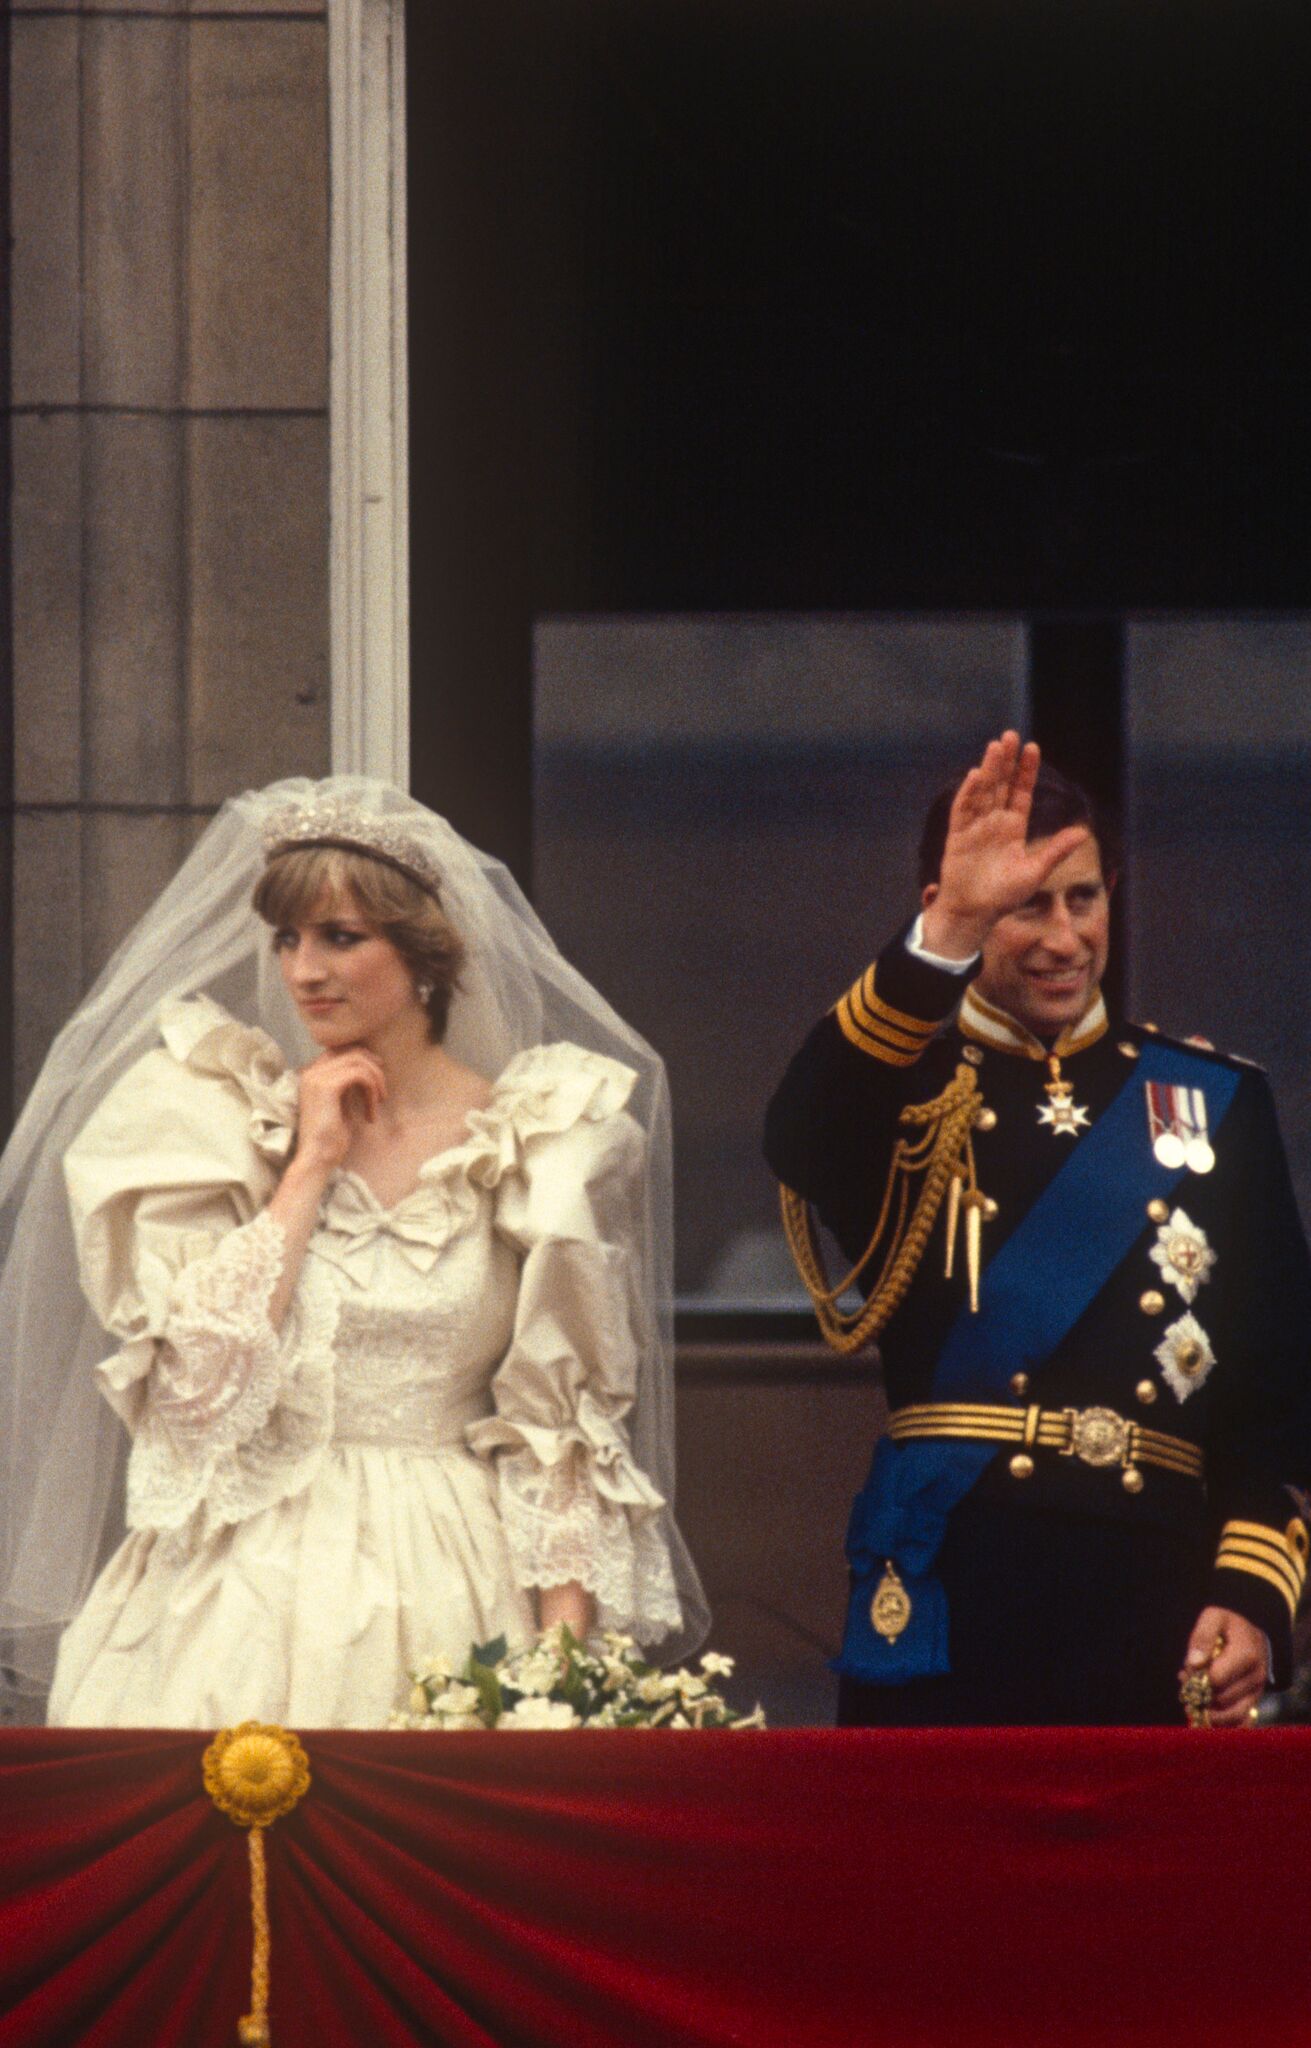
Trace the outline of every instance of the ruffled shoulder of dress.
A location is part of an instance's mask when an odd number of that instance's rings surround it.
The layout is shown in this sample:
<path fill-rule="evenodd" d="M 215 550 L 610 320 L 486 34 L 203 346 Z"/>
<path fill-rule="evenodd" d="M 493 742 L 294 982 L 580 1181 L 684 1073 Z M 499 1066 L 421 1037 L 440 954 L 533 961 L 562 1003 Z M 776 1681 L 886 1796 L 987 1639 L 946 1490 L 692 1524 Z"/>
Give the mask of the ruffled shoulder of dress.
<path fill-rule="evenodd" d="M 266 1204 L 294 1140 L 297 1083 L 271 1038 L 240 1024 L 208 997 L 167 1004 L 158 1021 L 160 1040 L 115 1081 L 64 1154 L 64 1173 L 84 1290 L 104 1325 L 120 1335 L 140 1336 L 164 1317 L 173 1281 L 187 1263 L 210 1252 L 226 1232 L 250 1221 Z"/>
<path fill-rule="evenodd" d="M 266 1158 L 283 1161 L 289 1154 L 295 1131 L 298 1102 L 298 1081 L 275 1040 L 262 1028 L 243 1025 L 209 996 L 199 995 L 167 1002 L 160 1011 L 159 1026 L 163 1046 L 179 1066 L 197 1076 L 224 1082 L 244 1100 L 249 1112 L 249 1135 L 257 1150 Z"/>
<path fill-rule="evenodd" d="M 113 1084 L 67 1150 L 64 1165 L 76 1225 L 109 1202 L 153 1189 L 241 1189 L 258 1208 L 294 1145 L 298 1083 L 272 1038 L 262 1031 L 242 1025 L 206 996 L 166 1004 L 159 1017 L 160 1042 L 135 1061 Z"/>
<path fill-rule="evenodd" d="M 634 1070 L 618 1061 L 563 1040 L 526 1049 L 515 1056 L 497 1080 L 489 1106 L 471 1114 L 468 1121 L 474 1152 L 469 1168 L 474 1177 L 490 1186 L 522 1160 L 535 1141 L 564 1133 L 582 1125 L 599 1125 L 619 1116 L 629 1102 L 638 1078 Z"/>

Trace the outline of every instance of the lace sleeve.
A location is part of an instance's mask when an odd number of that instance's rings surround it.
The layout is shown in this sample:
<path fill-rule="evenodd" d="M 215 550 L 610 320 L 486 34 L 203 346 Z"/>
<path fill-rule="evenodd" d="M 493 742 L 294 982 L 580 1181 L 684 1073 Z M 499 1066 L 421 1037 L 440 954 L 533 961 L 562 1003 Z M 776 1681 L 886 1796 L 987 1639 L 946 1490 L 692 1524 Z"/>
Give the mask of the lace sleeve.
<path fill-rule="evenodd" d="M 159 1343 L 148 1396 L 149 1410 L 180 1448 L 202 1457 L 206 1450 L 221 1450 L 253 1433 L 267 1418 L 278 1390 L 279 1344 L 267 1308 L 283 1268 L 286 1234 L 268 1211 L 262 1211 L 250 1224 L 226 1234 L 210 1257 L 185 1267 L 174 1286 L 172 1309 Z"/>
<path fill-rule="evenodd" d="M 539 1135 L 526 1147 L 523 1169 L 502 1181 L 497 1225 L 522 1256 L 514 1336 L 492 1384 L 496 1414 L 469 1427 L 470 1445 L 496 1464 L 502 1524 L 519 1584 L 539 1588 L 576 1581 L 596 1598 L 600 1623 L 653 1643 L 679 1627 L 681 1615 L 666 1535 L 667 1503 L 633 1456 L 626 1425 L 636 1388 L 639 1316 L 633 1295 L 631 1185 L 641 1161 L 641 1134 L 623 1112 Z"/>
<path fill-rule="evenodd" d="M 653 1512 L 640 1513 L 599 1493 L 585 1456 L 576 1454 L 544 1466 L 530 1450 L 506 1453 L 499 1461 L 500 1505 L 507 1542 L 520 1584 L 541 1588 L 577 1582 L 596 1599 L 598 1626 L 636 1635 L 643 1642 L 654 1642 L 677 1628 L 682 1619 L 668 1549 Z"/>
<path fill-rule="evenodd" d="M 174 1283 L 164 1325 L 158 1335 L 129 1468 L 129 1519 L 133 1526 L 177 1527 L 203 1495 L 210 1474 L 224 1455 L 256 1434 L 268 1420 L 280 1394 L 283 1368 L 280 1341 L 268 1318 L 268 1305 L 282 1269 L 286 1244 L 281 1226 L 265 1210 L 250 1223 L 225 1234 L 211 1253 L 184 1266 Z"/>

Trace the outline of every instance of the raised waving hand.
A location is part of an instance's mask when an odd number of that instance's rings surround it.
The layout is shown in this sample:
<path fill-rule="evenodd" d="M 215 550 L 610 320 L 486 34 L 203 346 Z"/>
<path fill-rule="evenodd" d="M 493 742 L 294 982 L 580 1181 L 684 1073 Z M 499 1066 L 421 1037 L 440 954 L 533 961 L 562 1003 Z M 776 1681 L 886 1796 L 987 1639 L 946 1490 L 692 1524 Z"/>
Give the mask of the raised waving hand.
<path fill-rule="evenodd" d="M 952 805 L 938 883 L 925 888 L 924 942 L 932 952 L 963 960 L 980 951 L 992 925 L 1025 903 L 1040 889 L 1057 866 L 1090 836 L 1086 825 L 1072 825 L 1044 838 L 1028 841 L 1026 837 L 1041 751 L 1033 741 L 1022 745 L 1018 733 L 1011 729 L 988 745 L 980 763 L 966 775 Z"/>

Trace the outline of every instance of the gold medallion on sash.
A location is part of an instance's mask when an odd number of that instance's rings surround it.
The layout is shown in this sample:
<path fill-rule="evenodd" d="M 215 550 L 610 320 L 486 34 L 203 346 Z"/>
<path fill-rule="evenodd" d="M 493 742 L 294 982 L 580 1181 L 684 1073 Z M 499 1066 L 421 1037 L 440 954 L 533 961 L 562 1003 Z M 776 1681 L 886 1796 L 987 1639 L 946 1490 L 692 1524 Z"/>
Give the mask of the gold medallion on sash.
<path fill-rule="evenodd" d="M 893 1644 L 906 1627 L 911 1617 L 912 1604 L 894 1564 L 888 1559 L 884 1573 L 874 1593 L 870 1610 L 871 1623 L 876 1633 Z"/>

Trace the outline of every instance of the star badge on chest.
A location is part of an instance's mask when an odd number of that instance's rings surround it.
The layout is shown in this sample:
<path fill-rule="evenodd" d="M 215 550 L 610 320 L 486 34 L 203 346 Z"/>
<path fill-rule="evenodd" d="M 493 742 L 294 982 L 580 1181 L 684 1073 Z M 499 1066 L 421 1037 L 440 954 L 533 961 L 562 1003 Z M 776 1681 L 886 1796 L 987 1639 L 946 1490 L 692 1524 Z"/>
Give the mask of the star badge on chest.
<path fill-rule="evenodd" d="M 1055 1133 L 1076 1136 L 1080 1130 L 1088 1127 L 1088 1109 L 1074 1102 L 1071 1085 L 1062 1077 L 1059 1058 L 1052 1054 L 1048 1060 L 1050 1079 L 1044 1084 L 1048 1102 L 1038 1110 L 1039 1124 L 1049 1128 Z"/>

